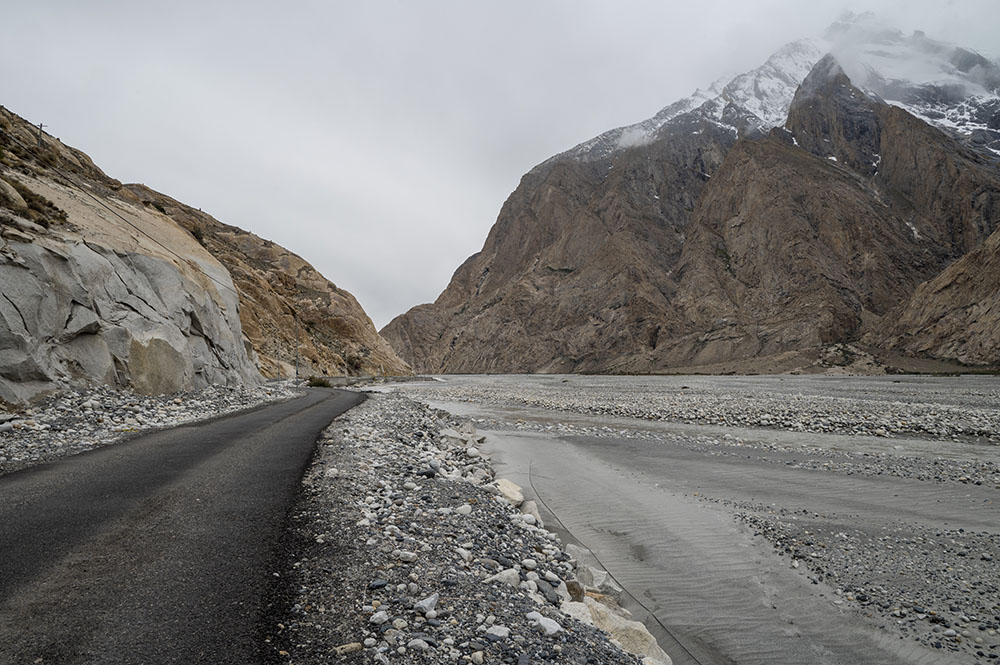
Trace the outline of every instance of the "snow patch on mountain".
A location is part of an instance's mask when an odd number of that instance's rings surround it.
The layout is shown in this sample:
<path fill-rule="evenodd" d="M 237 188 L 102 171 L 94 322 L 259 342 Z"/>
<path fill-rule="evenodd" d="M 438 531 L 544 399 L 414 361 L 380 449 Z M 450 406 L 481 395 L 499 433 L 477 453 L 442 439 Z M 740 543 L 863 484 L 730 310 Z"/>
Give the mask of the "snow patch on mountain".
<path fill-rule="evenodd" d="M 907 36 L 871 13 L 855 14 L 847 12 L 820 37 L 799 40 L 782 46 L 761 66 L 730 78 L 719 79 L 706 90 L 697 89 L 693 94 L 671 104 L 646 121 L 610 130 L 535 167 L 568 158 L 589 162 L 604 159 L 621 150 L 648 145 L 664 134 L 665 126 L 695 117 L 737 133 L 748 128 L 764 132 L 783 125 L 797 88 L 816 63 L 827 53 L 832 53 L 856 87 L 877 98 L 897 105 L 938 128 L 970 138 L 972 142 L 1000 154 L 1000 63 L 974 51 L 928 38 L 921 30 Z"/>
<path fill-rule="evenodd" d="M 988 147 L 995 152 L 1000 148 L 1000 62 L 971 50 L 929 38 L 921 30 L 907 36 L 869 13 L 847 16 L 830 27 L 825 35 L 832 45 L 830 50 L 854 85 L 875 97 L 902 108 L 925 121 L 944 130 L 971 138 L 972 142 Z"/>

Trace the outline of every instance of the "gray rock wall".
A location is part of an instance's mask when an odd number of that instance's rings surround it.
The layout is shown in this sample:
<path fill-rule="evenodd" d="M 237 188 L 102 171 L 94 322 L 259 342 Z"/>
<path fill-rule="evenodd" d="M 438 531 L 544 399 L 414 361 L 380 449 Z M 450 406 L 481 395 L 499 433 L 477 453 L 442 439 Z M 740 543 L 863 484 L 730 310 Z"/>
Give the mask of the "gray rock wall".
<path fill-rule="evenodd" d="M 69 383 L 103 383 L 149 393 L 166 393 L 218 384 L 260 382 L 260 376 L 243 343 L 236 294 L 192 272 L 184 274 L 171 261 L 139 253 L 111 249 L 88 240 L 64 240 L 32 233 L 27 223 L 16 228 L 5 224 L 0 251 L 0 399 L 9 403 L 24 402 L 44 392 Z"/>

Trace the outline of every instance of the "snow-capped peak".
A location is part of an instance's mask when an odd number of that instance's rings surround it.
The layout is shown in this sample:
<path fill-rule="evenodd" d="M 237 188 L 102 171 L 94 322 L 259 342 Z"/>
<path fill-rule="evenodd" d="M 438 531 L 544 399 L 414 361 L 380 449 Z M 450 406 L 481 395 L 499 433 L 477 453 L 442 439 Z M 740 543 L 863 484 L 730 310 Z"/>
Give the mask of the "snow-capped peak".
<path fill-rule="evenodd" d="M 830 51 L 854 85 L 890 103 L 900 106 L 931 124 L 966 136 L 995 149 L 1000 148 L 1000 63 L 972 50 L 932 39 L 920 30 L 908 36 L 869 14 L 848 16 L 830 27 L 825 35 L 831 42 Z"/>
<path fill-rule="evenodd" d="M 649 120 L 610 130 L 552 159 L 571 157 L 589 162 L 602 159 L 618 151 L 653 142 L 667 123 L 695 111 L 705 118 L 724 125 L 723 112 L 727 106 L 740 109 L 730 116 L 743 118 L 764 131 L 783 124 L 797 88 L 815 64 L 830 52 L 856 86 L 890 103 L 896 104 L 937 126 L 969 136 L 996 151 L 1000 149 L 1000 63 L 973 51 L 930 39 L 920 30 L 908 36 L 870 13 L 858 14 L 846 13 L 820 37 L 800 40 L 782 46 L 760 67 L 717 82 L 667 106 Z"/>

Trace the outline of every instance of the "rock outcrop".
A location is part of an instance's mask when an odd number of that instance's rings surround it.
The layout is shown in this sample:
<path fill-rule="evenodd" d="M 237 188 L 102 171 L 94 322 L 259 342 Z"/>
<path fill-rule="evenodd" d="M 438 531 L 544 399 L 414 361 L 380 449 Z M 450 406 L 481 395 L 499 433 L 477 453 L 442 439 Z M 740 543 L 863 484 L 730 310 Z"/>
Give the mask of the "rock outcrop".
<path fill-rule="evenodd" d="M 86 155 L 46 135 L 38 148 L 37 129 L 0 107 L 0 400 L 16 403 L 69 383 L 103 383 L 149 393 L 167 393 L 215 384 L 253 384 L 265 377 L 293 374 L 297 334 L 303 374 L 405 374 L 411 371 L 380 337 L 354 297 L 330 283 L 301 258 L 276 245 L 214 219 L 138 184 L 125 186 L 102 172 Z"/>
<path fill-rule="evenodd" d="M 17 404 L 65 383 L 105 383 L 149 393 L 166 393 L 208 385 L 253 383 L 261 380 L 242 337 L 237 294 L 226 269 L 182 228 L 150 214 L 121 195 L 121 185 L 101 172 L 86 156 L 46 136 L 39 151 L 33 127 L 4 109 L 0 114 L 0 181 L 5 183 L 0 197 L 0 400 Z"/>
<path fill-rule="evenodd" d="M 481 251 L 467 260 L 435 303 L 419 306 L 393 320 L 381 333 L 420 372 L 577 372 L 642 373 L 699 368 L 715 371 L 779 371 L 828 365 L 829 350 L 864 340 L 871 347 L 957 359 L 985 358 L 941 339 L 932 342 L 897 330 L 888 339 L 879 335 L 882 318 L 913 295 L 921 283 L 938 277 L 949 265 L 981 247 L 1000 224 L 1000 169 L 993 153 L 963 136 L 951 135 L 853 85 L 833 56 L 820 58 L 801 82 L 788 106 L 786 127 L 768 130 L 750 97 L 737 104 L 738 89 L 643 129 L 642 141 L 622 144 L 629 131 L 612 132 L 547 161 L 526 175 L 504 206 Z M 983 346 L 1000 334 L 959 316 L 947 328 L 954 333 L 961 321 L 983 331 L 972 345 Z M 975 253 L 965 265 L 974 272 L 989 259 Z M 898 319 L 918 325 L 916 313 Z M 985 293 L 967 294 L 980 303 Z"/>
<path fill-rule="evenodd" d="M 267 377 L 294 376 L 297 338 L 301 376 L 320 375 L 408 375 L 413 371 L 378 334 L 373 324 L 353 295 L 337 287 L 302 258 L 280 246 L 234 226 L 225 224 L 202 212 L 141 185 L 126 185 L 125 189 L 135 201 L 153 214 L 159 214 L 187 230 L 218 260 L 228 269 L 239 295 L 242 330 L 258 357 L 261 371 Z"/>
<path fill-rule="evenodd" d="M 920 285 L 909 299 L 891 311 L 866 334 L 867 343 L 896 350 L 910 356 L 925 357 L 955 361 L 970 366 L 1000 366 L 1000 246 L 1000 231 L 995 231 L 982 246 L 973 250 L 950 266 L 935 278 Z"/>

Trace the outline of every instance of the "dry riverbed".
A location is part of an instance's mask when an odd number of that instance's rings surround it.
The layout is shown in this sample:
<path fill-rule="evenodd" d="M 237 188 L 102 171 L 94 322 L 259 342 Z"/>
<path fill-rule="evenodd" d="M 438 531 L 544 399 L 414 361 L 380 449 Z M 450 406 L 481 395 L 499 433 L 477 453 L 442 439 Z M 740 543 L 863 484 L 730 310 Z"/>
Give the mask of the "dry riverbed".
<path fill-rule="evenodd" d="M 376 395 L 337 420 L 322 437 L 316 458 L 305 479 L 303 495 L 291 521 L 299 540 L 290 586 L 297 591 L 290 615 L 281 625 L 274 647 L 288 663 L 509 663 L 519 665 L 551 663 L 660 665 L 670 661 L 643 627 L 617 605 L 619 590 L 602 572 L 579 561 L 584 553 L 562 545 L 557 536 L 543 528 L 537 508 L 515 485 L 496 478 L 490 461 L 479 449 L 483 439 L 467 422 L 399 396 Z M 626 653 L 595 625 L 610 630 L 633 654 Z"/>

